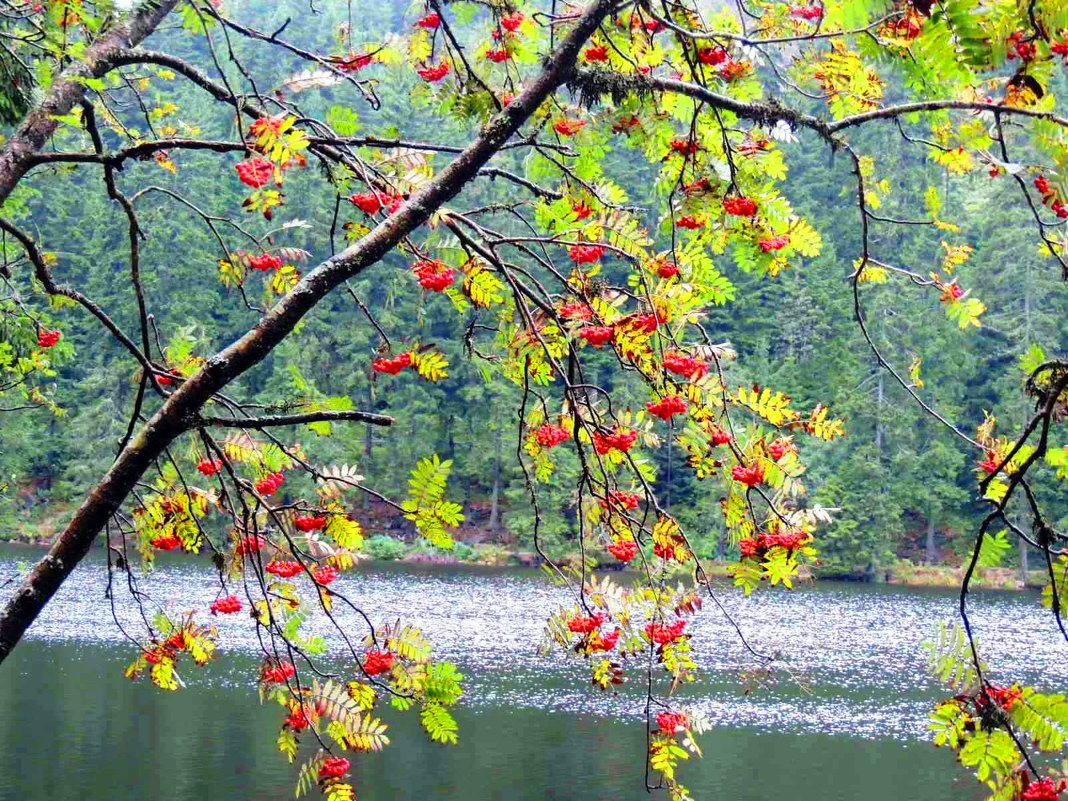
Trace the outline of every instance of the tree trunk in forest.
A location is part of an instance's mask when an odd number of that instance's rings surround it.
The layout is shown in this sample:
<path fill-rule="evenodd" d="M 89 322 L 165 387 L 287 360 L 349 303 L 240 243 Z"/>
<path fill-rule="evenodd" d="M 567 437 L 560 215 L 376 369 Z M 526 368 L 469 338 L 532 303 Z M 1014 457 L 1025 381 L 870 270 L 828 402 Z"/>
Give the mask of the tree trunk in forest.
<path fill-rule="evenodd" d="M 934 519 L 932 514 L 929 513 L 927 523 L 925 550 L 925 562 L 928 566 L 935 564 L 937 560 Z"/>

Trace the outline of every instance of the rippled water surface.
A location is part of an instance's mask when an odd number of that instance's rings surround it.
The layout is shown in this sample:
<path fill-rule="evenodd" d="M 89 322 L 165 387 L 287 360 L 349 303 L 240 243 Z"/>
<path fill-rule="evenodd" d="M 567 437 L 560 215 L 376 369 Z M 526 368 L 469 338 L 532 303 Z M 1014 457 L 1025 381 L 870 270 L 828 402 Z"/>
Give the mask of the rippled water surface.
<path fill-rule="evenodd" d="M 710 604 L 692 625 L 703 677 L 684 692 L 683 706 L 703 709 L 718 727 L 704 738 L 706 759 L 687 767 L 688 784 L 705 799 L 967 799 L 980 796 L 953 766 L 950 756 L 922 742 L 925 714 L 939 690 L 926 680 L 921 645 L 938 621 L 955 617 L 953 594 L 850 585 L 822 585 L 789 593 L 769 592 L 747 600 L 725 586 L 722 601 L 760 651 L 782 654 L 781 680 L 748 697 L 740 694 L 738 673 L 751 664 L 734 631 Z M 287 798 L 293 776 L 272 749 L 278 710 L 258 707 L 251 679 L 256 667 L 251 629 L 230 618 L 219 620 L 225 651 L 207 670 L 187 672 L 190 689 L 166 696 L 145 684 L 129 684 L 120 675 L 132 652 L 111 619 L 102 564 L 93 561 L 80 567 L 0 672 L 0 801 Z M 422 627 L 441 655 L 458 663 L 467 677 L 459 747 L 446 749 L 426 745 L 410 722 L 395 714 L 394 746 L 360 761 L 362 799 L 605 799 L 641 797 L 641 700 L 629 691 L 606 697 L 590 689 L 581 666 L 562 657 L 546 659 L 535 652 L 546 615 L 569 599 L 533 571 L 367 566 L 339 580 L 338 587 L 376 621 L 398 615 Z M 973 614 L 993 675 L 1062 689 L 1068 684 L 1067 649 L 1033 594 L 976 595 Z M 167 606 L 207 608 L 219 585 L 208 569 L 171 559 L 145 585 Z M 0 584 L 35 552 L 0 549 Z M 124 626 L 136 631 L 137 612 L 127 600 L 117 600 L 116 613 Z M 360 633 L 358 619 L 341 616 L 342 624 Z M 313 623 L 329 638 L 329 622 L 324 618 Z"/>

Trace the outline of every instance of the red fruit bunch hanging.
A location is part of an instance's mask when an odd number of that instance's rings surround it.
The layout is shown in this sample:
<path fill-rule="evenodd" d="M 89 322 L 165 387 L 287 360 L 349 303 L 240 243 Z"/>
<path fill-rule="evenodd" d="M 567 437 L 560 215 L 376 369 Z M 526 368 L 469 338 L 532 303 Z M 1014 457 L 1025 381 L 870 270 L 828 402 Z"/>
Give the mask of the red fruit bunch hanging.
<path fill-rule="evenodd" d="M 799 18 L 812 22 L 819 21 L 823 16 L 823 8 L 818 5 L 812 5 L 808 6 L 795 6 L 790 9 L 790 15 Z"/>
<path fill-rule="evenodd" d="M 370 53 L 351 53 L 344 56 L 330 58 L 329 61 L 339 70 L 346 73 L 353 73 L 358 72 L 371 64 L 374 59 L 374 55 Z"/>
<path fill-rule="evenodd" d="M 596 452 L 601 455 L 605 455 L 614 450 L 627 453 L 637 440 L 637 432 L 632 429 L 626 429 L 620 428 L 609 434 L 595 431 L 592 436 L 593 444 Z"/>
<path fill-rule="evenodd" d="M 424 67 L 416 70 L 417 74 L 424 80 L 428 82 L 433 83 L 441 80 L 449 73 L 451 68 L 448 62 L 442 62 L 437 65 Z"/>
<path fill-rule="evenodd" d="M 351 195 L 348 199 L 354 205 L 366 214 L 373 214 L 377 212 L 382 208 L 389 205 L 391 199 L 390 196 L 377 192 L 365 192 Z"/>
<path fill-rule="evenodd" d="M 591 615 L 574 615 L 568 622 L 568 628 L 572 633 L 583 634 L 590 634 L 601 626 L 604 622 L 606 618 L 603 613 L 598 612 Z"/>
<path fill-rule="evenodd" d="M 726 430 L 719 428 L 714 428 L 711 433 L 711 441 L 714 446 L 719 446 L 727 444 L 733 440 L 733 436 Z"/>
<path fill-rule="evenodd" d="M 61 332 L 57 330 L 40 329 L 37 338 L 37 343 L 39 347 L 47 349 L 55 346 L 61 340 Z"/>
<path fill-rule="evenodd" d="M 249 257 L 248 260 L 250 268 L 256 271 L 266 272 L 279 269 L 283 266 L 283 260 L 278 256 L 266 253 L 263 253 L 258 255 Z"/>
<path fill-rule="evenodd" d="M 673 735 L 680 731 L 686 730 L 689 725 L 689 718 L 682 712 L 662 711 L 657 714 L 656 718 L 659 732 L 666 735 Z"/>
<path fill-rule="evenodd" d="M 614 328 L 611 326 L 587 326 L 580 329 L 578 333 L 580 337 L 587 341 L 591 345 L 596 348 L 600 348 L 612 340 L 614 335 Z"/>
<path fill-rule="evenodd" d="M 605 509 L 612 508 L 622 510 L 630 510 L 637 509 L 640 504 L 641 496 L 637 493 L 615 490 L 608 491 L 607 499 L 602 499 L 600 502 Z"/>
<path fill-rule="evenodd" d="M 686 621 L 680 619 L 669 625 L 655 621 L 648 624 L 645 628 L 645 635 L 651 642 L 658 645 L 662 645 L 676 641 L 685 636 Z"/>
<path fill-rule="evenodd" d="M 734 216 L 747 217 L 751 217 L 755 215 L 757 211 L 756 203 L 750 198 L 743 196 L 736 195 L 725 198 L 723 202 L 723 208 L 726 213 Z"/>
<path fill-rule="evenodd" d="M 265 159 L 257 156 L 235 165 L 239 180 L 246 185 L 254 189 L 263 188 L 274 176 L 274 165 Z"/>
<path fill-rule="evenodd" d="M 389 671 L 392 668 L 394 660 L 394 654 L 388 650 L 369 650 L 365 656 L 364 671 L 371 676 L 376 676 Z"/>
<path fill-rule="evenodd" d="M 435 12 L 431 12 L 419 20 L 414 24 L 418 27 L 429 30 L 434 30 L 439 27 L 441 20 L 439 14 Z"/>
<path fill-rule="evenodd" d="M 577 220 L 581 221 L 589 218 L 594 212 L 594 210 L 581 201 L 577 201 L 572 206 L 572 211 L 575 213 Z"/>
<path fill-rule="evenodd" d="M 1022 700 L 1022 691 L 1018 686 L 1008 687 L 1000 687 L 989 683 L 975 698 L 976 707 L 981 712 L 993 707 L 1009 712 L 1016 704 Z"/>
<path fill-rule="evenodd" d="M 679 275 L 679 267 L 673 262 L 659 260 L 655 263 L 656 265 L 655 269 L 657 276 L 665 280 Z"/>
<path fill-rule="evenodd" d="M 669 395 L 657 402 L 650 401 L 646 405 L 647 411 L 665 421 L 669 421 L 675 414 L 683 414 L 688 410 L 688 405 L 686 401 L 682 396 L 676 395 Z"/>
<path fill-rule="evenodd" d="M 633 540 L 628 539 L 611 543 L 607 548 L 608 552 L 615 558 L 621 562 L 628 563 L 636 557 L 639 549 L 637 543 Z"/>
<path fill-rule="evenodd" d="M 569 255 L 573 262 L 580 265 L 593 263 L 601 259 L 605 252 L 605 248 L 600 245 L 577 244 L 569 247 Z"/>
<path fill-rule="evenodd" d="M 292 578 L 303 571 L 302 567 L 297 561 L 276 560 L 272 560 L 264 568 L 266 572 L 281 578 Z"/>
<path fill-rule="evenodd" d="M 1020 31 L 1016 31 L 1008 37 L 1006 59 L 1012 60 L 1018 57 L 1025 63 L 1032 61 L 1036 57 L 1037 51 L 1033 38 L 1028 38 L 1024 32 Z"/>
<path fill-rule="evenodd" d="M 780 547 L 789 552 L 795 551 L 812 541 L 812 536 L 802 529 L 789 529 L 789 530 L 772 533 L 763 533 L 755 537 L 740 540 L 739 545 L 740 553 L 743 558 L 762 558 L 767 551 L 774 547 Z"/>
<path fill-rule="evenodd" d="M 696 154 L 700 149 L 699 144 L 692 140 L 673 139 L 669 145 L 670 149 L 675 153 L 685 156 L 690 156 Z"/>
<path fill-rule="evenodd" d="M 257 493 L 264 496 L 270 496 L 277 492 L 284 482 L 285 478 L 284 474 L 280 472 L 273 472 L 257 481 L 254 486 Z"/>
<path fill-rule="evenodd" d="M 329 564 L 325 564 L 318 567 L 314 570 L 312 576 L 315 583 L 321 586 L 327 586 L 332 583 L 338 578 L 339 572 L 335 566 Z"/>
<path fill-rule="evenodd" d="M 758 464 L 753 464 L 748 466 L 739 465 L 735 465 L 732 469 L 731 475 L 733 479 L 751 488 L 762 483 L 765 477 L 764 468 Z"/>
<path fill-rule="evenodd" d="M 790 240 L 789 236 L 783 235 L 761 239 L 759 242 L 759 248 L 765 253 L 781 250 L 789 244 Z"/>
<path fill-rule="evenodd" d="M 704 220 L 690 215 L 686 215 L 678 218 L 676 222 L 677 227 L 689 230 L 695 230 L 703 228 L 705 224 Z"/>
<path fill-rule="evenodd" d="M 327 523 L 327 518 L 324 516 L 316 516 L 311 515 L 307 516 L 296 516 L 293 521 L 295 528 L 304 533 L 323 529 Z"/>
<path fill-rule="evenodd" d="M 1044 777 L 1036 781 L 1033 781 L 1024 789 L 1019 797 L 1021 801 L 1060 801 L 1062 794 L 1068 785 L 1064 780 L 1056 782 L 1051 777 Z"/>
<path fill-rule="evenodd" d="M 397 375 L 412 364 L 412 357 L 410 352 L 405 352 L 391 358 L 385 357 L 376 358 L 372 363 L 372 369 L 376 372 L 392 375 Z"/>
<path fill-rule="evenodd" d="M 773 460 L 777 461 L 781 460 L 784 456 L 792 450 L 791 444 L 788 440 L 782 439 L 777 439 L 768 444 L 767 449 L 768 454 Z"/>
<path fill-rule="evenodd" d="M 319 779 L 337 779 L 346 775 L 350 768 L 350 760 L 339 757 L 329 757 L 325 759 L 318 772 Z"/>
<path fill-rule="evenodd" d="M 698 380 L 706 374 L 708 369 L 707 365 L 703 360 L 678 352 L 669 352 L 664 356 L 663 363 L 664 369 L 689 379 Z"/>
<path fill-rule="evenodd" d="M 210 605 L 210 610 L 213 615 L 222 614 L 233 614 L 241 611 L 243 605 L 240 599 L 235 595 L 229 595 L 215 601 Z"/>
<path fill-rule="evenodd" d="M 1062 200 L 1044 175 L 1040 175 L 1034 180 L 1034 185 L 1041 195 L 1043 203 L 1047 206 L 1060 218 L 1068 218 L 1068 209 Z"/>
<path fill-rule="evenodd" d="M 277 664 L 265 664 L 261 670 L 261 679 L 266 684 L 280 684 L 284 683 L 289 679 L 295 676 L 296 672 L 295 666 L 290 662 L 286 661 L 282 661 Z"/>
<path fill-rule="evenodd" d="M 565 118 L 555 122 L 553 128 L 560 135 L 566 137 L 572 137 L 579 133 L 586 123 L 582 120 L 569 119 Z"/>
<path fill-rule="evenodd" d="M 717 47 L 715 48 L 702 48 L 698 49 L 697 54 L 698 61 L 704 65 L 715 66 L 723 64 L 726 60 L 728 56 L 726 49 Z"/>
<path fill-rule="evenodd" d="M 957 283 L 956 278 L 952 281 L 941 285 L 942 291 L 940 302 L 950 304 L 957 302 L 964 296 L 965 292 L 963 288 Z"/>
<path fill-rule="evenodd" d="M 538 445 L 544 448 L 552 448 L 570 439 L 570 433 L 565 429 L 559 426 L 549 423 L 545 423 L 538 428 L 535 433 L 535 438 Z"/>
<path fill-rule="evenodd" d="M 485 54 L 485 56 L 488 60 L 494 63 L 501 63 L 511 59 L 511 53 L 506 49 L 504 48 L 488 49 Z"/>
<path fill-rule="evenodd" d="M 500 27 L 510 33 L 516 33 L 522 25 L 526 18 L 523 13 L 518 11 L 513 13 L 505 15 L 501 18 Z"/>
<path fill-rule="evenodd" d="M 196 469 L 204 476 L 209 477 L 217 474 L 223 468 L 223 463 L 221 459 L 204 459 L 197 464 Z"/>
<path fill-rule="evenodd" d="M 583 57 L 587 63 L 608 62 L 608 50 L 606 46 L 602 45 L 596 45 L 588 47 L 584 52 Z"/>
<path fill-rule="evenodd" d="M 1068 67 L 1068 38 L 1058 42 L 1052 42 L 1050 48 L 1053 54 L 1061 56 L 1064 60 L 1064 64 Z"/>
<path fill-rule="evenodd" d="M 265 543 L 264 539 L 258 535 L 252 536 L 245 536 L 239 539 L 236 550 L 238 556 L 254 553 L 258 553 L 262 548 Z"/>
<path fill-rule="evenodd" d="M 162 551 L 173 551 L 180 547 L 181 543 L 177 536 L 171 534 L 169 535 L 160 535 L 155 537 L 150 540 L 150 544 L 155 548 Z"/>
<path fill-rule="evenodd" d="M 441 292 L 453 284 L 455 279 L 455 271 L 438 260 L 423 260 L 418 262 L 412 267 L 412 271 L 416 276 L 421 287 L 428 291 Z"/>
<path fill-rule="evenodd" d="M 579 302 L 575 302 L 565 304 L 559 308 L 559 315 L 564 318 L 570 320 L 581 320 L 583 321 L 591 319 L 593 315 L 593 311 L 588 304 Z"/>

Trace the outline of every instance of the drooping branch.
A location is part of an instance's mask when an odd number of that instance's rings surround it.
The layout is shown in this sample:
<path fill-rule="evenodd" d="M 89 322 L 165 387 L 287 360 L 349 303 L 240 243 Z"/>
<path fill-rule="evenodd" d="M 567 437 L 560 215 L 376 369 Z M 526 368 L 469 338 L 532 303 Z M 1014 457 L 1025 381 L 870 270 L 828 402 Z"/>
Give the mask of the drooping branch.
<path fill-rule="evenodd" d="M 0 663 L 6 657 L 82 558 L 148 467 L 163 453 L 167 446 L 188 429 L 189 422 L 215 393 L 264 359 L 331 290 L 376 263 L 461 190 L 537 110 L 573 73 L 581 48 L 616 5 L 616 0 L 594 0 L 546 59 L 539 75 L 532 79 L 514 101 L 488 123 L 466 149 L 389 217 L 356 243 L 312 270 L 246 334 L 208 360 L 203 367 L 182 384 L 136 434 L 97 486 L 89 494 L 47 554 L 29 573 L 0 616 Z"/>
<path fill-rule="evenodd" d="M 387 427 L 393 425 L 394 417 L 362 411 L 318 411 L 291 415 L 269 415 L 246 418 L 198 417 L 195 422 L 197 426 L 223 427 L 245 429 L 253 429 L 306 424 L 320 422 L 334 422 L 351 421 L 367 423 L 373 425 Z"/>

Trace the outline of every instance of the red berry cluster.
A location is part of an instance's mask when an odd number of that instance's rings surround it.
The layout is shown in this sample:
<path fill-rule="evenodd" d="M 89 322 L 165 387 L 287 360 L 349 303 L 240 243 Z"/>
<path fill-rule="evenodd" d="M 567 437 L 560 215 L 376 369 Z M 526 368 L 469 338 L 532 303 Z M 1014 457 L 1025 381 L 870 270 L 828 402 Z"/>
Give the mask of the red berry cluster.
<path fill-rule="evenodd" d="M 762 533 L 756 537 L 743 539 L 738 542 L 742 558 L 763 558 L 767 551 L 774 547 L 780 547 L 789 552 L 794 551 L 811 541 L 812 537 L 809 533 L 799 529 L 775 533 Z"/>
<path fill-rule="evenodd" d="M 717 66 L 725 62 L 728 56 L 727 49 L 716 47 L 714 48 L 702 48 L 698 49 L 697 54 L 698 61 L 704 65 Z"/>
<path fill-rule="evenodd" d="M 1017 686 L 1007 688 L 989 684 L 975 698 L 976 707 L 981 712 L 991 708 L 998 708 L 1004 711 L 1010 711 L 1014 705 L 1022 700 L 1022 690 Z"/>
<path fill-rule="evenodd" d="M 724 211 L 728 214 L 743 217 L 753 217 L 757 212 L 757 207 L 755 202 L 750 198 L 743 196 L 730 196 L 724 199 L 723 204 Z"/>
<path fill-rule="evenodd" d="M 372 368 L 374 371 L 391 375 L 397 375 L 412 364 L 412 358 L 410 352 L 405 352 L 391 358 L 383 357 L 375 359 L 372 363 Z"/>
<path fill-rule="evenodd" d="M 213 615 L 222 614 L 233 614 L 241 611 L 243 605 L 240 599 L 235 595 L 229 595 L 215 601 L 210 605 L 210 610 Z"/>
<path fill-rule="evenodd" d="M 823 8 L 817 5 L 794 7 L 790 9 L 790 15 L 813 22 L 820 20 L 823 15 Z"/>
<path fill-rule="evenodd" d="M 339 757 L 328 757 L 323 763 L 318 772 L 319 779 L 334 779 L 343 777 L 349 771 L 350 765 L 350 760 Z"/>
<path fill-rule="evenodd" d="M 637 556 L 639 548 L 636 542 L 632 540 L 620 540 L 607 546 L 608 552 L 619 561 L 625 563 L 629 562 Z"/>
<path fill-rule="evenodd" d="M 583 321 L 591 319 L 593 315 L 593 311 L 588 304 L 580 302 L 566 303 L 559 310 L 560 316 L 566 319 L 573 320 L 581 320 Z"/>
<path fill-rule="evenodd" d="M 426 67 L 416 70 L 417 74 L 424 80 L 431 83 L 439 81 L 443 78 L 450 72 L 451 68 L 448 62 L 441 62 L 440 64 Z"/>
<path fill-rule="evenodd" d="M 769 455 L 773 460 L 778 461 L 782 459 L 791 449 L 791 445 L 789 441 L 784 439 L 776 439 L 767 446 L 767 451 Z"/>
<path fill-rule="evenodd" d="M 38 332 L 37 341 L 38 346 L 47 349 L 55 346 L 61 340 L 61 332 L 57 330 L 42 329 Z"/>
<path fill-rule="evenodd" d="M 300 531 L 306 533 L 317 530 L 323 529 L 327 523 L 327 518 L 324 516 L 296 516 L 293 521 L 295 527 Z"/>
<path fill-rule="evenodd" d="M 1041 196 L 1044 204 L 1050 208 L 1059 218 L 1068 218 L 1068 209 L 1056 191 L 1053 189 L 1048 180 L 1044 175 L 1040 175 L 1035 179 L 1034 184 Z"/>
<path fill-rule="evenodd" d="M 585 121 L 565 118 L 557 121 L 552 128 L 561 136 L 570 137 L 578 134 L 585 125 Z"/>
<path fill-rule="evenodd" d="M 669 143 L 670 149 L 674 152 L 684 156 L 690 156 L 696 154 L 700 149 L 699 144 L 692 140 L 688 140 L 674 139 Z"/>
<path fill-rule="evenodd" d="M 679 274 L 679 268 L 674 262 L 658 261 L 656 264 L 656 274 L 661 278 L 666 280 L 676 276 Z"/>
<path fill-rule="evenodd" d="M 535 433 L 535 437 L 538 445 L 544 448 L 552 448 L 568 440 L 571 435 L 567 430 L 559 426 L 549 423 L 545 423 L 538 428 Z"/>
<path fill-rule="evenodd" d="M 585 326 L 579 330 L 578 335 L 595 348 L 600 348 L 613 339 L 615 329 L 611 326 Z"/>
<path fill-rule="evenodd" d="M 265 272 L 280 269 L 283 265 L 283 260 L 278 256 L 266 253 L 255 256 L 248 257 L 249 267 L 254 270 Z"/>
<path fill-rule="evenodd" d="M 361 53 L 351 54 L 337 58 L 332 58 L 331 60 L 337 68 L 343 72 L 352 73 L 357 72 L 370 65 L 374 59 L 374 54 L 370 53 Z"/>
<path fill-rule="evenodd" d="M 569 252 L 570 258 L 577 264 L 589 264 L 597 261 L 604 255 L 605 247 L 598 245 L 580 245 L 571 245 Z"/>
<path fill-rule="evenodd" d="M 744 466 L 739 464 L 734 466 L 731 473 L 733 479 L 751 488 L 763 482 L 765 477 L 764 468 L 758 464 L 753 464 L 749 466 Z"/>
<path fill-rule="evenodd" d="M 593 632 L 588 639 L 588 648 L 590 652 L 605 652 L 613 650 L 617 645 L 622 632 L 618 627 L 611 632 L 607 633 L 600 631 Z"/>
<path fill-rule="evenodd" d="M 394 660 L 394 655 L 392 652 L 383 650 L 369 650 L 366 655 L 364 665 L 364 670 L 368 675 L 373 676 L 379 675 L 388 671 L 392 668 Z"/>
<path fill-rule="evenodd" d="M 668 395 L 658 402 L 647 402 L 646 408 L 649 412 L 665 421 L 669 421 L 675 414 L 683 414 L 688 410 L 688 405 L 685 399 L 679 395 Z"/>
<path fill-rule="evenodd" d="M 510 33 L 516 33 L 525 20 L 525 15 L 521 12 L 517 11 L 513 13 L 505 15 L 501 18 L 500 25 L 502 28 Z"/>
<path fill-rule="evenodd" d="M 678 732 L 686 729 L 689 725 L 689 719 L 685 714 L 680 712 L 662 711 L 656 715 L 658 730 L 665 735 L 673 735 Z"/>
<path fill-rule="evenodd" d="M 598 62 L 608 62 L 608 51 L 606 46 L 600 45 L 590 46 L 585 50 L 583 56 L 585 61 L 589 63 Z"/>
<path fill-rule="evenodd" d="M 577 615 L 571 618 L 568 622 L 568 628 L 571 632 L 584 635 L 589 634 L 597 629 L 604 623 L 606 618 L 603 613 L 598 612 L 591 615 Z"/>
<path fill-rule="evenodd" d="M 1068 37 L 1065 40 L 1051 43 L 1050 48 L 1053 53 L 1062 57 L 1063 57 L 1065 65 L 1068 66 Z"/>
<path fill-rule="evenodd" d="M 395 212 L 403 202 L 403 197 L 379 192 L 365 192 L 351 195 L 348 200 L 366 214 L 373 214 L 385 207 L 389 213 Z"/>
<path fill-rule="evenodd" d="M 332 565 L 327 564 L 317 567 L 313 572 L 313 579 L 315 583 L 321 586 L 327 586 L 337 579 L 339 572 L 337 568 Z"/>
<path fill-rule="evenodd" d="M 572 211 L 576 214 L 577 220 L 581 221 L 589 218 L 594 212 L 594 210 L 581 201 L 577 201 L 572 206 Z"/>
<path fill-rule="evenodd" d="M 789 244 L 790 240 L 789 236 L 785 235 L 781 235 L 760 240 L 759 246 L 764 253 L 781 250 Z"/>
<path fill-rule="evenodd" d="M 613 507 L 617 509 L 630 510 L 638 508 L 641 498 L 640 494 L 617 490 L 612 490 L 608 492 L 607 498 L 600 501 L 602 507 L 606 508 Z"/>
<path fill-rule="evenodd" d="M 197 464 L 196 469 L 204 476 L 209 477 L 217 474 L 223 468 L 223 463 L 221 459 L 212 459 L 206 458 Z"/>
<path fill-rule="evenodd" d="M 253 536 L 244 536 L 238 542 L 236 549 L 236 555 L 241 556 L 253 553 L 258 553 L 262 548 L 265 543 L 264 539 L 258 535 Z"/>
<path fill-rule="evenodd" d="M 273 472 L 257 481 L 254 486 L 257 493 L 261 495 L 268 496 L 273 495 L 281 486 L 284 482 L 285 478 L 284 474 L 280 472 Z"/>
<path fill-rule="evenodd" d="M 441 292 L 453 284 L 455 279 L 455 270 L 436 260 L 424 260 L 417 263 L 412 267 L 412 271 L 418 279 L 420 286 L 429 291 L 436 292 Z"/>
<path fill-rule="evenodd" d="M 707 365 L 703 360 L 677 352 L 670 352 L 664 355 L 663 366 L 665 370 L 693 380 L 698 380 L 706 374 L 708 369 Z"/>
<path fill-rule="evenodd" d="M 496 63 L 501 63 L 505 61 L 510 60 L 511 56 L 510 52 L 504 48 L 499 48 L 495 49 L 486 50 L 485 57 L 490 61 Z"/>
<path fill-rule="evenodd" d="M 1033 37 L 1028 38 L 1024 32 L 1020 31 L 1016 31 L 1008 37 L 1006 44 L 1008 49 L 1006 55 L 1007 60 L 1013 60 L 1018 57 L 1025 63 L 1034 60 L 1037 54 L 1037 49 L 1034 43 Z"/>
<path fill-rule="evenodd" d="M 265 159 L 257 156 L 239 163 L 235 167 L 240 181 L 253 189 L 259 189 L 266 185 L 274 175 L 274 165 Z"/>
<path fill-rule="evenodd" d="M 711 433 L 711 441 L 714 446 L 719 446 L 730 443 L 733 439 L 733 436 L 727 431 L 720 428 L 715 428 Z"/>
<path fill-rule="evenodd" d="M 627 453 L 637 440 L 637 432 L 632 429 L 621 429 L 608 434 L 596 431 L 592 435 L 593 444 L 596 452 L 601 455 L 608 454 L 612 449 Z"/>
<path fill-rule="evenodd" d="M 645 630 L 646 637 L 653 643 L 658 645 L 662 645 L 676 641 L 685 636 L 686 621 L 680 619 L 669 625 L 659 622 L 652 622 L 646 625 Z"/>
<path fill-rule="evenodd" d="M 275 665 L 265 664 L 261 671 L 261 679 L 266 684 L 280 684 L 284 683 L 289 679 L 295 676 L 296 672 L 295 666 L 290 661 L 282 661 Z"/>
<path fill-rule="evenodd" d="M 181 543 L 177 536 L 171 534 L 169 535 L 162 535 L 155 537 L 150 540 L 150 544 L 156 549 L 164 551 L 173 551 L 180 547 Z"/>
<path fill-rule="evenodd" d="M 979 468 L 988 474 L 992 474 L 997 471 L 1001 464 L 1002 458 L 996 450 L 987 450 L 985 454 L 985 459 L 978 463 Z"/>
<path fill-rule="evenodd" d="M 439 14 L 435 12 L 431 12 L 416 22 L 415 25 L 428 30 L 433 30 L 438 28 L 441 20 Z"/>
<path fill-rule="evenodd" d="M 677 227 L 692 230 L 696 230 L 704 227 L 704 221 L 695 217 L 690 215 L 686 215 L 678 218 L 676 222 Z"/>
<path fill-rule="evenodd" d="M 297 561 L 276 560 L 272 560 L 264 567 L 265 571 L 282 578 L 291 578 L 302 572 L 303 568 Z"/>
<path fill-rule="evenodd" d="M 1051 777 L 1044 777 L 1039 780 L 1031 782 L 1022 792 L 1020 796 L 1020 801 L 1060 801 L 1061 796 L 1068 785 L 1064 780 L 1056 783 Z"/>

